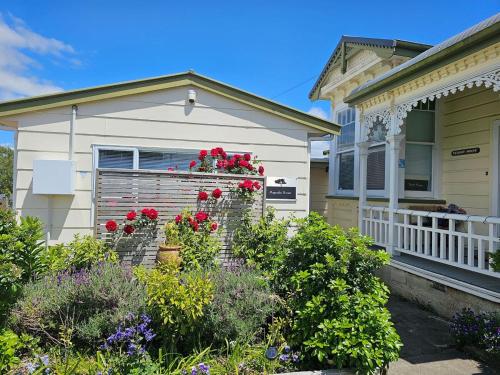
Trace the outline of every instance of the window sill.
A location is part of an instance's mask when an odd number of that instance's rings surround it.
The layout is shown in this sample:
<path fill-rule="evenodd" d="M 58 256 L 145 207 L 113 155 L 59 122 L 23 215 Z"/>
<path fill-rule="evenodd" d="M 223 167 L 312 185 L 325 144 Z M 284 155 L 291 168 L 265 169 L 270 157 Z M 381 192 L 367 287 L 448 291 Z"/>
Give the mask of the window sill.
<path fill-rule="evenodd" d="M 414 203 L 423 204 L 446 204 L 446 200 L 439 199 L 415 198 L 400 198 L 398 203 L 409 203 L 416 204 Z M 326 198 L 329 199 L 336 199 L 355 200 L 359 200 L 359 196 L 336 195 L 327 195 Z M 368 197 L 366 201 L 379 202 L 389 202 L 389 198 L 379 197 Z"/>

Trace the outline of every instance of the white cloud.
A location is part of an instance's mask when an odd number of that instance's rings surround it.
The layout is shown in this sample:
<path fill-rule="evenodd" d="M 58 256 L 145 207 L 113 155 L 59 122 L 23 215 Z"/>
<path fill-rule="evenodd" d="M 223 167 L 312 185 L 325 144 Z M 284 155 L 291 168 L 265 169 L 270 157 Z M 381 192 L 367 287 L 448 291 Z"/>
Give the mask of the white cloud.
<path fill-rule="evenodd" d="M 56 39 L 43 36 L 29 29 L 24 21 L 9 14 L 5 16 L 0 12 L 0 99 L 2 100 L 25 96 L 38 95 L 62 90 L 62 88 L 48 81 L 42 79 L 36 76 L 35 71 L 44 67 L 31 56 L 49 56 L 58 59 L 63 59 L 69 61 L 77 60 L 73 57 L 75 51 L 72 46 Z"/>
<path fill-rule="evenodd" d="M 308 113 L 314 116 L 324 119 L 328 119 L 328 115 L 326 112 L 326 111 L 319 107 L 311 107 L 313 108 L 309 109 Z"/>
<path fill-rule="evenodd" d="M 311 158 L 320 159 L 327 159 L 329 155 L 324 155 L 323 152 L 329 150 L 330 142 L 328 141 L 314 141 L 312 142 L 311 143 Z"/>

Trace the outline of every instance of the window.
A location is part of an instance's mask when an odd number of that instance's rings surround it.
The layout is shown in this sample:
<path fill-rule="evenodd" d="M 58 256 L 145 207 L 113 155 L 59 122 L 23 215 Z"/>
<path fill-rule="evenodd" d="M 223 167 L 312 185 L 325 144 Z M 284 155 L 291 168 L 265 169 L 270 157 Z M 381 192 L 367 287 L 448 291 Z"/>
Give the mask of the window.
<path fill-rule="evenodd" d="M 146 151 L 139 151 L 139 169 L 160 170 L 166 170 L 170 168 L 183 171 L 189 170 L 189 163 L 193 160 L 197 160 L 199 154 L 180 152 L 168 152 Z"/>
<path fill-rule="evenodd" d="M 416 108 L 409 112 L 405 122 L 406 126 L 406 134 L 405 157 L 406 161 L 404 186 L 406 191 L 413 192 L 432 192 L 433 156 L 435 140 L 435 105 L 434 101 L 428 101 L 425 103 L 419 102 Z"/>
<path fill-rule="evenodd" d="M 180 150 L 174 151 L 140 150 L 136 148 L 106 147 L 97 147 L 97 168 L 129 169 L 168 170 L 170 168 L 181 171 L 188 171 L 190 160 L 197 160 L 198 156 L 198 152 Z"/>
<path fill-rule="evenodd" d="M 101 168 L 129 169 L 133 169 L 134 157 L 134 151 L 130 150 L 115 150 L 99 149 L 98 163 L 98 167 Z"/>
<path fill-rule="evenodd" d="M 348 108 L 337 113 L 337 121 L 342 127 L 340 136 L 337 137 L 337 148 L 338 170 L 338 190 L 354 190 L 354 154 L 355 132 L 356 113 L 354 108 Z"/>
<path fill-rule="evenodd" d="M 383 191 L 385 188 L 385 144 L 370 147 L 368 151 L 367 162 L 367 177 L 366 186 L 367 190 L 378 190 Z"/>

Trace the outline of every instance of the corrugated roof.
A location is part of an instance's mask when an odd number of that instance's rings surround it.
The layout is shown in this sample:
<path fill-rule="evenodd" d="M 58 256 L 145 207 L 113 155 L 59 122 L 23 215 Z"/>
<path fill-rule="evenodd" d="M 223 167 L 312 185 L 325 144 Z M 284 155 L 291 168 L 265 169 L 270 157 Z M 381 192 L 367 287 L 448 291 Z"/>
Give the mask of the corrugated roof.
<path fill-rule="evenodd" d="M 348 102 L 352 101 L 355 94 L 364 91 L 369 91 L 370 88 L 383 81 L 387 80 L 391 77 L 429 59 L 441 53 L 463 41 L 500 22 L 500 13 L 499 13 L 477 24 L 454 36 L 438 44 L 413 58 L 397 66 L 375 78 L 354 89 L 346 100 Z"/>
<path fill-rule="evenodd" d="M 410 57 L 417 55 L 431 47 L 430 45 L 394 39 L 371 38 L 347 36 L 342 36 L 315 83 L 309 94 L 309 98 L 313 99 L 323 80 L 332 66 L 336 65 L 338 58 L 341 54 L 341 48 L 344 43 L 357 46 L 368 49 L 379 48 L 392 49 L 394 54 L 398 55 L 399 54 L 406 56 L 410 55 Z"/>

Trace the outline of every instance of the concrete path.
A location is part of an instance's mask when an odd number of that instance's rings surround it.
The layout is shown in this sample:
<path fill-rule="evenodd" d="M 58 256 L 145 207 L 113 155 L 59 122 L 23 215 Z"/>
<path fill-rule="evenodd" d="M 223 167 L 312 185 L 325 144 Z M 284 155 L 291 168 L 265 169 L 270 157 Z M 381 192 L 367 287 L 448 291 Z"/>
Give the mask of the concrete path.
<path fill-rule="evenodd" d="M 453 348 L 453 341 L 450 335 L 447 321 L 415 305 L 396 296 L 390 296 L 389 307 L 397 330 L 404 344 L 401 353 L 401 359 L 390 365 L 389 375 L 455 375 L 498 374 L 497 372 L 470 358 Z"/>

